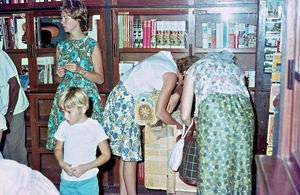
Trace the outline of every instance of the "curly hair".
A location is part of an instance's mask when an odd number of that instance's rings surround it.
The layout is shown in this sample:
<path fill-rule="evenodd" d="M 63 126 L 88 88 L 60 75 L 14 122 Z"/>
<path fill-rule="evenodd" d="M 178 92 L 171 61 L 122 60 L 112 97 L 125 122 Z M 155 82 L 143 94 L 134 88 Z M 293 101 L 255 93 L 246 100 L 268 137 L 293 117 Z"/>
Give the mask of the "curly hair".
<path fill-rule="evenodd" d="M 190 55 L 185 57 L 184 57 L 176 60 L 176 62 L 178 69 L 181 73 L 185 73 L 183 72 L 185 71 L 197 61 L 200 60 L 200 57 Z"/>
<path fill-rule="evenodd" d="M 86 33 L 86 32 L 88 29 L 88 13 L 87 8 L 83 2 L 79 0 L 63 0 L 62 5 L 61 3 L 60 11 L 62 11 L 64 12 L 72 18 L 78 21 L 82 32 Z"/>

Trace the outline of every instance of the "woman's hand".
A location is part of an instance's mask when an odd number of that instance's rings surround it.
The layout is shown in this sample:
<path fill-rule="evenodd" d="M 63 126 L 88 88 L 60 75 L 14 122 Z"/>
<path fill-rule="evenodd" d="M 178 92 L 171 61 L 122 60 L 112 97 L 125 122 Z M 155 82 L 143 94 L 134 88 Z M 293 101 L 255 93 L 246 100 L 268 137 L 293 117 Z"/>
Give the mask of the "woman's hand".
<path fill-rule="evenodd" d="M 58 67 L 56 71 L 56 72 L 59 78 L 60 76 L 60 78 L 64 77 L 65 73 L 65 69 L 63 67 L 59 66 Z"/>
<path fill-rule="evenodd" d="M 64 67 L 65 69 L 69 71 L 74 73 L 82 71 L 81 70 L 81 68 L 75 63 L 67 63 L 69 64 L 65 64 Z"/>

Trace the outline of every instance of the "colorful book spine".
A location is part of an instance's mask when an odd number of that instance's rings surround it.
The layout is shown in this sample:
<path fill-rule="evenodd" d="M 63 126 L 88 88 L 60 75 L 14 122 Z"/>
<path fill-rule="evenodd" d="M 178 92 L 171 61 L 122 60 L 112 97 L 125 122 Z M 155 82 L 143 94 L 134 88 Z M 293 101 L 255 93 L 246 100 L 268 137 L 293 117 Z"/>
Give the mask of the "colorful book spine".
<path fill-rule="evenodd" d="M 118 36 L 119 40 L 118 44 L 119 42 L 119 47 L 120 49 L 123 48 L 123 19 L 122 15 L 118 15 Z"/>
<path fill-rule="evenodd" d="M 146 48 L 151 48 L 151 20 L 147 20 L 146 23 Z"/>
<path fill-rule="evenodd" d="M 208 24 L 206 23 L 202 23 L 202 48 L 207 49 L 208 47 L 208 35 L 207 28 Z"/>
<path fill-rule="evenodd" d="M 228 48 L 234 48 L 234 25 L 233 23 L 229 23 L 228 26 L 228 42 L 227 40 L 228 44 Z"/>
<path fill-rule="evenodd" d="M 186 43 L 185 39 L 186 29 L 186 21 L 180 21 L 178 22 L 177 23 L 177 27 L 178 31 L 177 36 L 177 48 L 185 48 Z"/>
<path fill-rule="evenodd" d="M 133 34 L 132 32 L 133 46 L 134 48 L 138 48 L 139 47 L 138 36 L 138 19 L 135 19 L 133 23 Z"/>
<path fill-rule="evenodd" d="M 143 20 L 142 22 L 143 30 L 143 40 L 142 38 L 143 47 L 141 48 L 146 48 L 147 46 L 147 42 L 146 44 L 147 40 L 147 37 L 146 39 L 147 33 L 147 29 L 148 31 L 147 24 L 147 20 Z"/>
<path fill-rule="evenodd" d="M 156 19 L 151 19 L 151 41 L 150 39 L 151 44 L 151 48 L 156 48 L 156 35 L 157 21 Z"/>
<path fill-rule="evenodd" d="M 239 24 L 238 23 L 234 23 L 234 48 L 238 48 L 239 44 Z"/>
<path fill-rule="evenodd" d="M 216 48 L 216 23 L 212 23 L 211 27 L 212 25 L 211 32 L 211 41 L 212 43 L 211 48 Z"/>
<path fill-rule="evenodd" d="M 163 29 L 162 25 L 163 25 L 162 21 L 157 21 L 157 31 L 156 35 L 157 33 L 156 37 L 157 41 L 156 39 L 156 44 L 157 48 L 163 48 Z"/>

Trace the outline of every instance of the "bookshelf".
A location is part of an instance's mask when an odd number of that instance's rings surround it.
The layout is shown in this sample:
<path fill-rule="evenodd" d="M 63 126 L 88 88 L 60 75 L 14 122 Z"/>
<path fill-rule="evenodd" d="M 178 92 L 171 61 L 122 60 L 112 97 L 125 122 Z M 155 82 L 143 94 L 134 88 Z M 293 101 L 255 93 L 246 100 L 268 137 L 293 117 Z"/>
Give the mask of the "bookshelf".
<path fill-rule="evenodd" d="M 221 50 L 228 46 L 228 30 L 233 30 L 228 27 L 230 23 L 239 24 L 239 28 L 245 28 L 250 36 L 251 41 L 246 42 L 247 47 L 242 48 L 238 46 L 228 49 L 235 54 L 237 65 L 249 75 L 253 78 L 251 91 L 257 115 L 257 140 L 255 153 L 265 153 L 265 149 L 267 140 L 268 105 L 270 90 L 270 74 L 265 74 L 264 68 L 265 26 L 266 10 L 262 2 L 257 0 L 162 0 L 158 1 L 148 0 L 83 0 L 88 8 L 91 27 L 96 23 L 97 32 L 96 36 L 102 49 L 102 55 L 104 68 L 105 80 L 104 84 L 98 87 L 101 95 L 107 95 L 110 91 L 118 82 L 120 78 L 120 74 L 128 65 L 120 68 L 118 63 L 130 62 L 133 64 L 162 50 L 170 50 L 176 59 L 186 56 L 190 53 L 201 57 L 208 52 Z M 22 71 L 22 59 L 27 57 L 30 90 L 28 90 L 28 94 L 53 94 L 58 86 L 55 82 L 51 83 L 45 77 L 46 74 L 40 73 L 44 66 L 40 67 L 40 63 L 45 64 L 55 62 L 55 57 L 56 53 L 55 48 L 44 48 L 39 46 L 37 37 L 36 18 L 53 18 L 60 17 L 60 13 L 58 9 L 61 2 L 54 1 L 42 2 L 38 2 L 35 0 L 28 0 L 24 3 L 12 4 L 0 4 L 0 17 L 10 17 L 16 14 L 22 15 L 25 19 L 27 47 L 22 49 L 16 48 L 4 49 L 12 58 L 17 67 L 20 72 Z M 119 24 L 120 18 L 131 16 L 132 26 L 135 20 L 146 21 L 151 21 L 151 19 L 162 22 L 171 22 L 171 27 L 166 27 L 167 31 L 184 31 L 183 45 L 179 47 L 172 47 L 171 41 L 169 47 L 150 47 L 143 47 L 125 46 L 120 47 L 120 29 Z M 209 24 L 223 24 L 223 46 L 219 46 L 215 48 L 207 47 L 203 47 L 202 24 Z M 32 132 L 31 136 L 39 130 L 31 128 L 31 120 L 36 120 L 37 107 L 31 107 L 30 114 L 27 118 L 28 129 Z M 118 169 L 115 165 L 113 169 L 114 175 L 114 181 L 109 184 L 118 184 Z M 224 24 L 228 24 L 227 29 L 226 45 L 224 43 Z M 176 30 L 176 23 L 179 23 L 183 30 Z M 128 29 L 127 36 L 131 39 L 129 35 L 134 33 Z M 231 17 L 225 15 L 231 12 Z M 41 81 L 42 75 L 44 75 L 43 83 Z M 44 63 L 39 61 L 44 58 Z M 101 19 L 94 19 L 98 17 L 99 15 Z M 225 22 L 223 18 L 227 19 Z"/>

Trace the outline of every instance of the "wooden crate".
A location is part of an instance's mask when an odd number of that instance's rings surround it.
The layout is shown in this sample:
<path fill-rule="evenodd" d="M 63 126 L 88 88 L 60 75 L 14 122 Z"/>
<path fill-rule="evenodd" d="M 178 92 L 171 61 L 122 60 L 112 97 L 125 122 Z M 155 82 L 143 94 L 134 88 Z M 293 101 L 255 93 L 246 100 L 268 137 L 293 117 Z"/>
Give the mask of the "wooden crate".
<path fill-rule="evenodd" d="M 167 162 L 169 153 L 172 147 L 176 142 L 176 138 L 180 131 L 178 131 L 175 125 L 167 125 L 167 131 L 169 136 L 163 138 L 157 139 L 155 137 L 151 130 L 151 127 L 147 126 L 144 129 L 144 152 L 145 160 L 144 158 L 145 168 L 145 177 L 144 184 L 146 188 L 152 189 L 156 189 L 165 190 L 169 193 L 175 193 L 176 191 L 189 192 L 196 192 L 196 187 L 194 186 L 188 185 L 181 181 L 179 177 L 179 172 L 173 172 L 168 166 Z"/>

